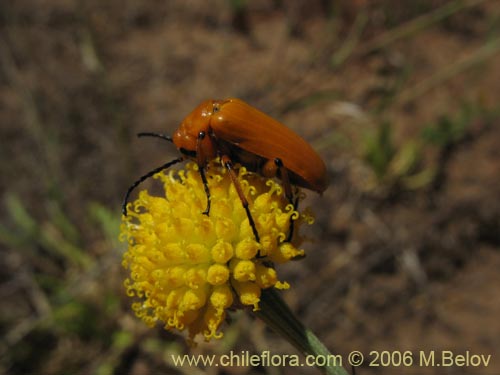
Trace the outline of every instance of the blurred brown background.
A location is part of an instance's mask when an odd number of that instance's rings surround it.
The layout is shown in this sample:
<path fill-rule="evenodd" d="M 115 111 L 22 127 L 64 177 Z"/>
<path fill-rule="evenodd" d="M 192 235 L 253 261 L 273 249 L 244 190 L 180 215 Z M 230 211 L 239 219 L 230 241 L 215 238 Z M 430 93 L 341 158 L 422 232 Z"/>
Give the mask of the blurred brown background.
<path fill-rule="evenodd" d="M 500 127 L 500 1 L 414 1 L 302 1 L 228 0 L 122 1 L 20 0 L 0 2 L 0 177 L 1 206 L 0 227 L 0 374 L 273 374 L 318 373 L 315 368 L 177 368 L 171 364 L 169 353 L 223 354 L 233 351 L 296 353 L 292 347 L 245 313 L 234 314 L 222 340 L 190 349 L 179 336 L 158 329 L 149 329 L 133 315 L 122 288 L 123 272 L 119 262 L 125 246 L 117 241 L 122 196 L 133 179 L 177 155 L 174 146 L 150 139 L 136 139 L 135 133 L 148 130 L 171 133 L 197 104 L 207 98 L 238 97 L 287 124 L 313 144 L 327 163 L 332 184 L 322 198 L 310 192 L 306 203 L 316 214 L 316 222 L 308 232 L 307 257 L 277 270 L 293 287 L 282 294 L 294 311 L 336 354 L 359 350 L 368 355 L 371 350 L 449 350 L 493 355 L 489 368 L 357 368 L 356 374 L 500 374 L 500 231 Z"/>

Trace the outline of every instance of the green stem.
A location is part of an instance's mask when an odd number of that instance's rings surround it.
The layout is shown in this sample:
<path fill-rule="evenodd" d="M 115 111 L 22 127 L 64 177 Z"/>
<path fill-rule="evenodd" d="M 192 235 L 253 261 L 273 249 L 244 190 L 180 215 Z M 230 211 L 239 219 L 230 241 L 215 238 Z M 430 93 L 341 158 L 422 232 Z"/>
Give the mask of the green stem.
<path fill-rule="evenodd" d="M 324 358 L 326 362 L 331 362 L 324 366 L 317 366 L 326 375 L 349 375 L 342 366 L 340 356 L 333 356 L 329 351 L 317 337 L 298 320 L 276 291 L 273 289 L 262 290 L 261 300 L 259 301 L 260 310 L 256 311 L 255 315 L 265 322 L 269 326 L 288 341 L 302 353 L 306 355 L 320 356 Z M 335 359 L 330 361 L 326 358 Z"/>
<path fill-rule="evenodd" d="M 467 70 L 482 64 L 500 52 L 500 38 L 497 38 L 485 44 L 469 56 L 458 61 L 453 64 L 447 66 L 428 78 L 418 83 L 414 86 L 402 92 L 399 96 L 396 101 L 399 104 L 406 104 L 412 101 L 445 82 Z"/>
<path fill-rule="evenodd" d="M 442 6 L 430 12 L 415 18 L 400 26 L 386 32 L 375 39 L 368 42 L 357 50 L 356 53 L 362 56 L 377 50 L 383 49 L 393 42 L 413 35 L 423 30 L 464 9 L 476 6 L 486 1 L 487 0 L 456 0 L 451 2 L 446 3 Z"/>

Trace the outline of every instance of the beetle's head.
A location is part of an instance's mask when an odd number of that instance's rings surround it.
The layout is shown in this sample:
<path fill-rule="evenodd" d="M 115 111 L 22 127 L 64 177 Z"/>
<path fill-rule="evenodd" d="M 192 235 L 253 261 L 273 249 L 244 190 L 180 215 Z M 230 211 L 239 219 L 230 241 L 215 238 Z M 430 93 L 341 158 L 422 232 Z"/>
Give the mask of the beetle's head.
<path fill-rule="evenodd" d="M 211 137 L 210 121 L 213 113 L 218 111 L 219 102 L 214 100 L 206 100 L 193 110 L 182 122 L 172 136 L 173 142 L 182 154 L 192 158 L 196 157 L 199 146 L 202 154 L 201 160 L 213 159 L 216 155 L 216 150 Z M 204 133 L 205 137 L 200 139 L 200 133 Z"/>

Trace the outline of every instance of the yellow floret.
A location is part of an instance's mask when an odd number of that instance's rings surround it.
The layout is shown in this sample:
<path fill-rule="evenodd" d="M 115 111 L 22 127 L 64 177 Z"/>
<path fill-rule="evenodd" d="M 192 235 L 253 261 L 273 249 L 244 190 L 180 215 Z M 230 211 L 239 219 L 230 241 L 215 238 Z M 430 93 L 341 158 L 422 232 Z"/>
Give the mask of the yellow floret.
<path fill-rule="evenodd" d="M 129 213 L 123 220 L 121 228 L 121 238 L 128 243 L 128 249 L 124 255 L 122 264 L 130 273 L 124 284 L 128 295 L 139 300 L 131 305 L 137 316 L 150 326 L 162 321 L 166 329 L 188 330 L 190 338 L 202 333 L 206 340 L 223 337 L 219 329 L 226 316 L 226 309 L 250 306 L 256 311 L 259 307 L 261 290 L 272 287 L 285 290 L 290 285 L 279 280 L 273 264 L 285 262 L 305 253 L 296 247 L 300 242 L 299 236 L 295 235 L 291 242 L 286 242 L 289 233 L 291 220 L 295 221 L 295 234 L 303 218 L 283 196 L 281 185 L 276 182 L 248 172 L 243 168 L 238 168 L 238 180 L 249 203 L 250 210 L 260 237 L 260 243 L 256 240 L 241 201 L 227 171 L 214 161 L 208 166 L 207 177 L 211 198 L 211 208 L 209 216 L 202 214 L 207 204 L 204 188 L 196 164 L 187 164 L 186 169 L 178 172 L 159 173 L 155 177 L 163 183 L 165 197 L 153 197 L 146 191 L 140 191 L 137 200 L 128 205 Z"/>

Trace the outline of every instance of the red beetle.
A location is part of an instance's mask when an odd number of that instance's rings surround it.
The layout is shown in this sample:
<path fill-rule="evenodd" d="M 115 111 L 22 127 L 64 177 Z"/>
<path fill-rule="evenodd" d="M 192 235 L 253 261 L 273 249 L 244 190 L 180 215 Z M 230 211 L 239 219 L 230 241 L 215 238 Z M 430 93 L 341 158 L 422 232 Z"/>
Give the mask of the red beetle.
<path fill-rule="evenodd" d="M 197 162 L 207 197 L 207 207 L 203 213 L 208 215 L 210 211 L 210 193 L 205 174 L 207 163 L 218 156 L 229 172 L 246 212 L 256 240 L 259 241 L 259 236 L 248 207 L 248 202 L 242 191 L 232 164 L 239 163 L 251 171 L 259 173 L 266 177 L 279 177 L 282 181 L 286 197 L 293 204 L 293 194 L 291 184 L 321 193 L 327 188 L 327 177 L 326 166 L 321 158 L 305 140 L 281 123 L 239 99 L 232 98 L 223 100 L 207 100 L 203 102 L 184 119 L 172 137 L 156 133 L 139 133 L 138 136 L 152 136 L 159 137 L 174 143 L 179 150 L 182 156 L 167 163 L 147 173 L 130 186 L 125 196 L 122 209 L 125 216 L 127 214 L 126 205 L 130 194 L 134 188 L 146 179 L 163 170 L 188 158 Z M 291 238 L 293 226 L 288 237 Z"/>

